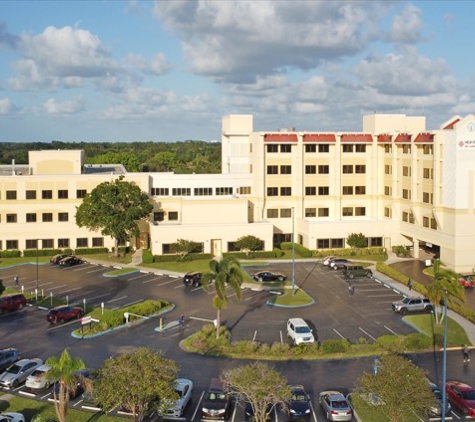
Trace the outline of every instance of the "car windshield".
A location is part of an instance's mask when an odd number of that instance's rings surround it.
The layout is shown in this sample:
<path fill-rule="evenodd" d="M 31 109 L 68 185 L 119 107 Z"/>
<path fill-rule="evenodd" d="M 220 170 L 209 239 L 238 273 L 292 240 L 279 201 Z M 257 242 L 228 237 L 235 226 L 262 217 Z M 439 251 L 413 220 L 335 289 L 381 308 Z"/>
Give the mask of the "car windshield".
<path fill-rule="evenodd" d="M 296 333 L 302 334 L 309 333 L 311 332 L 311 331 L 309 327 L 307 326 L 299 326 L 295 328 Z"/>
<path fill-rule="evenodd" d="M 336 409 L 340 409 L 347 408 L 348 406 L 346 401 L 344 400 L 334 400 L 336 401 L 332 401 L 332 407 Z"/>
<path fill-rule="evenodd" d="M 13 374 L 17 374 L 21 371 L 22 367 L 18 365 L 14 364 L 9 367 L 6 372 Z"/>
<path fill-rule="evenodd" d="M 306 402 L 307 400 L 307 398 L 305 394 L 301 393 L 297 393 L 292 396 L 292 401 L 297 402 Z"/>
<path fill-rule="evenodd" d="M 462 391 L 462 398 L 466 400 L 475 400 L 475 392 L 474 390 L 470 390 L 468 391 Z"/>
<path fill-rule="evenodd" d="M 31 374 L 33 378 L 34 377 L 41 377 L 45 375 L 46 373 L 46 371 L 42 370 L 36 370 Z"/>
<path fill-rule="evenodd" d="M 411 301 L 411 298 L 407 298 L 407 297 L 403 299 L 402 302 L 402 303 L 407 304 Z"/>
<path fill-rule="evenodd" d="M 208 400 L 211 401 L 225 401 L 226 399 L 226 395 L 223 393 L 218 393 L 210 392 L 208 395 Z"/>

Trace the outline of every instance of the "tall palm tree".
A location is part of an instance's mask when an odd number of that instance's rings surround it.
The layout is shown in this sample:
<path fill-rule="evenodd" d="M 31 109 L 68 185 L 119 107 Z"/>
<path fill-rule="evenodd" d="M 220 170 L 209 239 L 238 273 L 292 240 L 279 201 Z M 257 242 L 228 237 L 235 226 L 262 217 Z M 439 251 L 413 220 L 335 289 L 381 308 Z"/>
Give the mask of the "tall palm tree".
<path fill-rule="evenodd" d="M 202 280 L 202 285 L 204 290 L 209 291 L 210 283 L 214 281 L 215 295 L 213 298 L 213 305 L 217 311 L 216 326 L 216 338 L 219 339 L 219 334 L 221 322 L 220 317 L 221 310 L 226 308 L 228 299 L 226 293 L 227 287 L 230 287 L 235 293 L 239 301 L 241 298 L 241 285 L 243 281 L 243 277 L 241 267 L 237 259 L 231 256 L 225 257 L 220 256 L 215 258 L 209 262 L 210 271 L 204 274 Z"/>
<path fill-rule="evenodd" d="M 456 274 L 446 270 L 442 270 L 440 267 L 440 260 L 435 260 L 433 265 L 434 279 L 429 285 L 427 289 L 427 296 L 435 306 L 435 317 L 436 325 L 441 325 L 444 318 L 443 306 L 441 304 L 446 295 L 449 297 L 455 298 L 465 303 L 465 293 L 464 289 L 457 281 Z"/>
<path fill-rule="evenodd" d="M 46 359 L 46 364 L 52 368 L 48 373 L 48 380 L 53 381 L 57 380 L 59 384 L 59 393 L 53 388 L 55 410 L 59 421 L 62 422 L 66 422 L 70 392 L 75 390 L 77 381 L 76 372 L 86 367 L 82 359 L 78 358 L 72 358 L 66 348 L 64 349 L 60 357 L 53 356 Z"/>

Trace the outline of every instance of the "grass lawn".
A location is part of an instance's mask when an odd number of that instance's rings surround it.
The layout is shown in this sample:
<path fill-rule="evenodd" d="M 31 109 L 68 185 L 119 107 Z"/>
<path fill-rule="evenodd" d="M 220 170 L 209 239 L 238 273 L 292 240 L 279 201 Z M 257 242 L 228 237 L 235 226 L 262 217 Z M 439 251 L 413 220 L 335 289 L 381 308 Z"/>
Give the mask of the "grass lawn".
<path fill-rule="evenodd" d="M 443 324 L 439 325 L 435 325 L 435 319 L 433 314 L 427 314 L 423 315 L 413 315 L 404 317 L 407 321 L 431 337 L 434 333 L 443 336 L 444 326 Z M 469 345 L 471 344 L 464 329 L 455 321 L 448 317 L 447 326 L 448 324 L 447 335 L 447 346 L 457 347 L 465 344 Z"/>
<path fill-rule="evenodd" d="M 313 299 L 304 291 L 296 288 L 294 296 L 292 293 L 292 289 L 285 289 L 284 295 L 276 296 L 268 302 L 270 302 L 278 306 L 305 306 L 313 304 Z"/>

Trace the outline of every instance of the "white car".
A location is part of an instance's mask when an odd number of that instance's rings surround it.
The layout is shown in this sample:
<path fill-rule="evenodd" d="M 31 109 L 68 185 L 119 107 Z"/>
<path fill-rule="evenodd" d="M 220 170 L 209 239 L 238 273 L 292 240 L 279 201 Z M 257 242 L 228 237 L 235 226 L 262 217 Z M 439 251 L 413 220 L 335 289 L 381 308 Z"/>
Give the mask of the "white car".
<path fill-rule="evenodd" d="M 24 382 L 29 375 L 36 369 L 43 364 L 42 360 L 38 358 L 32 359 L 22 359 L 13 364 L 4 371 L 0 376 L 0 386 L 10 388 L 16 388 L 19 384 Z"/>
<path fill-rule="evenodd" d="M 193 383 L 191 380 L 180 378 L 175 380 L 175 391 L 178 395 L 179 399 L 174 402 L 172 407 L 167 410 L 166 415 L 174 417 L 181 417 L 186 407 L 190 401 L 192 396 L 193 388 Z"/>
<path fill-rule="evenodd" d="M 0 416 L 0 422 L 25 422 L 25 418 L 23 414 L 19 413 L 15 413 L 9 412 L 7 413 L 1 413 Z"/>
<path fill-rule="evenodd" d="M 322 264 L 325 266 L 329 266 L 331 262 L 331 260 L 335 259 L 337 257 L 333 256 L 328 256 L 322 259 Z"/>
<path fill-rule="evenodd" d="M 52 385 L 53 385 L 56 380 L 47 380 L 47 375 L 51 368 L 50 366 L 46 365 L 42 365 L 36 369 L 32 374 L 27 377 L 25 384 L 26 387 L 32 390 L 36 390 L 47 389 Z"/>
<path fill-rule="evenodd" d="M 315 340 L 312 331 L 306 322 L 301 318 L 292 318 L 287 321 L 287 336 L 291 338 L 295 345 L 302 344 L 311 343 L 315 342 Z"/>

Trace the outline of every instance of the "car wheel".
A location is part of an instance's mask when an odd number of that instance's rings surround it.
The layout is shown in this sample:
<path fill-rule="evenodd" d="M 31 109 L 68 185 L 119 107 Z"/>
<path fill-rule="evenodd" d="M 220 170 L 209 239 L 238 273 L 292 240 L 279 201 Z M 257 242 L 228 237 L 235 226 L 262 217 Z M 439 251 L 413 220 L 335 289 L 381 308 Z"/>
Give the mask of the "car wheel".
<path fill-rule="evenodd" d="M 59 324 L 64 324 L 65 322 L 64 318 L 62 318 L 59 320 Z"/>
<path fill-rule="evenodd" d="M 354 274 L 352 273 L 350 273 L 349 276 L 350 279 L 354 279 Z"/>
<path fill-rule="evenodd" d="M 369 278 L 371 278 L 373 274 L 371 274 L 373 273 L 369 271 L 366 273 L 366 277 Z"/>
<path fill-rule="evenodd" d="M 196 288 L 197 286 L 198 288 L 199 283 L 195 282 L 194 281 L 192 285 L 194 285 L 192 286 Z"/>
<path fill-rule="evenodd" d="M 258 281 L 261 282 L 263 282 L 263 278 L 262 277 L 258 277 Z"/>
<path fill-rule="evenodd" d="M 280 277 L 279 276 L 278 281 L 283 282 L 284 281 L 284 277 Z"/>
<path fill-rule="evenodd" d="M 12 388 L 17 388 L 19 384 L 19 382 L 16 378 L 13 382 L 12 386 L 14 387 Z"/>
<path fill-rule="evenodd" d="M 407 312 L 407 308 L 402 308 L 400 311 L 401 315 L 406 315 L 408 311 Z"/>
<path fill-rule="evenodd" d="M 331 416 L 330 412 L 327 411 L 326 417 L 327 421 L 330 421 L 331 420 Z"/>
<path fill-rule="evenodd" d="M 83 315 L 83 313 L 82 312 L 78 312 L 77 316 L 76 317 L 77 319 L 81 319 Z"/>
<path fill-rule="evenodd" d="M 20 303 L 18 307 L 19 310 L 23 309 L 24 305 L 23 303 Z"/>
<path fill-rule="evenodd" d="M 427 306 L 426 308 L 425 306 L 425 311 L 427 312 L 431 312 L 433 311 L 433 307 L 431 306 Z"/>

